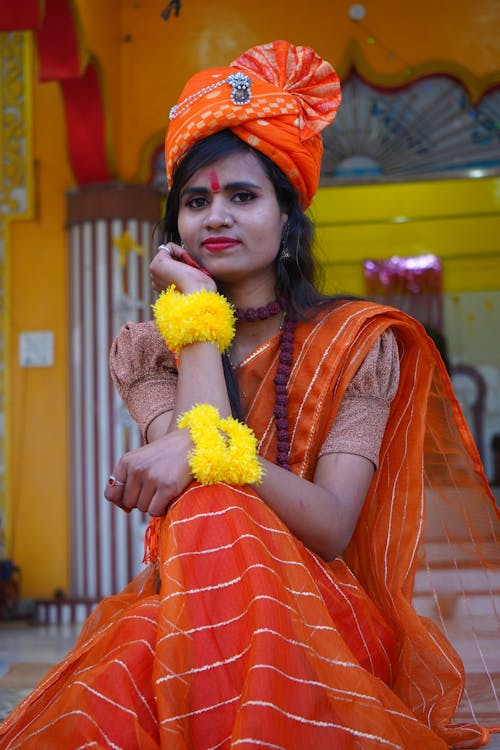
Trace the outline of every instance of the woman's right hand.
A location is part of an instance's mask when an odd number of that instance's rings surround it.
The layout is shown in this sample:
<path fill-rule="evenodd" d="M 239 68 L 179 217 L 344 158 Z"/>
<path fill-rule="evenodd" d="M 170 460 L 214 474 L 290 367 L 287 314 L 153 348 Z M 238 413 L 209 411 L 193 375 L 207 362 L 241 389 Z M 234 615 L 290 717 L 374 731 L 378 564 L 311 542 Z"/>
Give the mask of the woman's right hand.
<path fill-rule="evenodd" d="M 110 477 L 118 479 L 118 484 L 108 484 L 104 492 L 105 498 L 128 512 L 135 508 L 152 516 L 163 516 L 173 501 L 177 498 L 193 479 L 187 456 L 193 446 L 188 429 L 174 431 L 148 444 L 124 454 L 114 467 Z"/>
<path fill-rule="evenodd" d="M 150 264 L 150 273 L 153 289 L 157 292 L 161 292 L 173 283 L 181 293 L 187 294 L 205 289 L 209 291 L 216 291 L 217 287 L 214 281 L 205 269 L 201 268 L 198 263 L 194 260 L 184 248 L 172 242 L 160 246 Z"/>

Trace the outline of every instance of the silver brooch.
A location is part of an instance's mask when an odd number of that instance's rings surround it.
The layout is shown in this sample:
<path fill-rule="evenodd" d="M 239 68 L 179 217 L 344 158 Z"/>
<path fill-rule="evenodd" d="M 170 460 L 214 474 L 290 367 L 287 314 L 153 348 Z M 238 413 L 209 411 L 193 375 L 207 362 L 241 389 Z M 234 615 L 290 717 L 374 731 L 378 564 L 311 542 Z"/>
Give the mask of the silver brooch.
<path fill-rule="evenodd" d="M 251 98 L 251 80 L 248 76 L 241 72 L 234 73 L 227 78 L 227 82 L 231 85 L 231 95 L 230 97 L 233 103 L 237 105 L 243 105 L 248 103 Z"/>

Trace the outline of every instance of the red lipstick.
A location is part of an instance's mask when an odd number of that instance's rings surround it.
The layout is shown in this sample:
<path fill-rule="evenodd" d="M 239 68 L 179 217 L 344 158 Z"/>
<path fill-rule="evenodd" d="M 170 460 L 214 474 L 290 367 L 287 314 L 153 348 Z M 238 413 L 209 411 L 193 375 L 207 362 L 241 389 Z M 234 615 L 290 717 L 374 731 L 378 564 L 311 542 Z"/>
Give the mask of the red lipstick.
<path fill-rule="evenodd" d="M 205 249 L 209 251 L 214 253 L 221 252 L 234 246 L 238 244 L 238 240 L 231 237 L 223 236 L 214 236 L 206 239 L 202 243 Z"/>

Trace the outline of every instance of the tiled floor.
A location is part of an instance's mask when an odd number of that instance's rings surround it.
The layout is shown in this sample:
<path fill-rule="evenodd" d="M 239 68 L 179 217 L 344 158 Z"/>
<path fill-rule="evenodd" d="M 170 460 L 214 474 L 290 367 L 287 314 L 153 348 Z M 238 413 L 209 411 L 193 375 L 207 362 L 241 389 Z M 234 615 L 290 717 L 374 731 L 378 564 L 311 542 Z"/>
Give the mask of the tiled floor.
<path fill-rule="evenodd" d="M 53 664 L 57 663 L 73 646 L 80 627 L 75 625 L 53 625 L 43 626 L 24 623 L 0 623 L 0 720 L 4 718 L 26 694 L 27 695 Z"/>
<path fill-rule="evenodd" d="M 34 626 L 26 624 L 16 624 L 0 623 L 0 720 L 6 717 L 20 700 L 25 697 L 51 666 L 58 661 L 68 652 L 75 642 L 80 626 L 76 625 L 62 625 Z M 500 735 L 496 735 L 488 746 L 488 750 L 500 750 Z"/>

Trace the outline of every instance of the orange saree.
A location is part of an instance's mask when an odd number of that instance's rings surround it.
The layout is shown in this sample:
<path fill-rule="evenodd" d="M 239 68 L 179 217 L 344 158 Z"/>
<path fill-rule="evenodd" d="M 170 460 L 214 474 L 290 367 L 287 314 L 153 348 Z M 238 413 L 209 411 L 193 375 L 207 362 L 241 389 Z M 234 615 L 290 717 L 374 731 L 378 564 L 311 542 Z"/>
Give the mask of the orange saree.
<path fill-rule="evenodd" d="M 345 303 L 297 327 L 289 394 L 292 470 L 311 479 L 317 456 L 351 378 L 381 332 L 390 326 L 395 331 L 401 355 L 401 378 L 382 445 L 380 462 L 353 538 L 343 558 L 327 564 L 301 544 L 249 487 L 189 485 L 157 525 L 160 534 L 150 536 L 150 553 L 158 558 L 120 594 L 103 601 L 85 624 L 76 647 L 0 727 L 0 748 L 44 748 L 199 749 L 239 747 L 303 748 L 415 748 L 477 747 L 488 742 L 487 720 L 498 713 L 499 671 L 495 647 L 500 618 L 496 608 L 500 579 L 499 516 L 487 486 L 476 451 L 442 365 L 421 327 L 398 311 L 363 302 Z M 247 358 L 239 377 L 248 421 L 260 439 L 261 454 L 272 459 L 276 448 L 273 421 L 273 380 L 279 352 L 275 338 Z M 466 678 L 462 660 L 447 638 L 454 638 L 468 660 Z"/>

